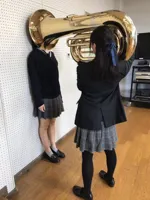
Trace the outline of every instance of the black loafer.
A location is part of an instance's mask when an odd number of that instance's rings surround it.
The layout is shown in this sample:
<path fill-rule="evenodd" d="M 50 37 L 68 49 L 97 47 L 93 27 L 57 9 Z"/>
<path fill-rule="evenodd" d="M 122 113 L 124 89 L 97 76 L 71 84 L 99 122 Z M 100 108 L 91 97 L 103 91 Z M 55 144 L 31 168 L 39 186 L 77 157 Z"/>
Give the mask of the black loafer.
<path fill-rule="evenodd" d="M 84 192 L 84 188 L 82 188 L 78 186 L 74 186 L 73 188 L 73 192 L 76 196 L 81 198 L 85 200 L 93 200 L 93 196 L 92 193 L 88 195 L 87 196 Z"/>
<path fill-rule="evenodd" d="M 60 161 L 60 159 L 55 155 L 54 154 L 50 157 L 45 153 L 44 152 L 43 158 L 53 163 L 59 163 Z"/>
<path fill-rule="evenodd" d="M 51 149 L 54 154 L 55 155 L 60 158 L 65 158 L 65 154 L 59 150 L 58 149 L 56 153 L 51 147 Z"/>
<path fill-rule="evenodd" d="M 110 187 L 114 187 L 115 186 L 115 182 L 114 178 L 110 179 L 107 177 L 107 173 L 106 172 L 102 170 L 102 171 L 99 172 L 99 175 L 102 180 L 105 181 L 106 184 Z"/>

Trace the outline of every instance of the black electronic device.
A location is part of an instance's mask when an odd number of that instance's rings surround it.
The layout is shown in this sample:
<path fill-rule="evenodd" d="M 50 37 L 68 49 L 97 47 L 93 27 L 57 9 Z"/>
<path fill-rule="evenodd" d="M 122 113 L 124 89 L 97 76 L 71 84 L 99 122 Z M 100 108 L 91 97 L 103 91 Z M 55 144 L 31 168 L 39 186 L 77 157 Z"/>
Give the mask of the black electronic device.
<path fill-rule="evenodd" d="M 150 59 L 150 33 L 139 33 L 138 36 L 137 41 L 137 45 L 135 53 L 135 59 L 142 59 L 146 60 Z"/>

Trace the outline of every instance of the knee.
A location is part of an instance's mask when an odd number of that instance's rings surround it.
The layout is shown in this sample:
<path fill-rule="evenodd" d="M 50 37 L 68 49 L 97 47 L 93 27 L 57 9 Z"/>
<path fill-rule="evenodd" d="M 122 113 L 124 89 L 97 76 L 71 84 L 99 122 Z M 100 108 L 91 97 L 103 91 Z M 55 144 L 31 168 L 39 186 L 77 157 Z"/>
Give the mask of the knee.
<path fill-rule="evenodd" d="M 82 153 L 82 157 L 83 161 L 87 161 L 92 160 L 93 156 L 93 154 L 87 151 L 85 151 Z"/>
<path fill-rule="evenodd" d="M 56 119 L 51 119 L 50 122 L 50 126 L 54 126 L 55 124 Z"/>
<path fill-rule="evenodd" d="M 43 131 L 47 131 L 50 125 L 50 122 L 46 120 L 44 122 L 43 120 L 40 124 L 40 129 L 45 130 Z"/>

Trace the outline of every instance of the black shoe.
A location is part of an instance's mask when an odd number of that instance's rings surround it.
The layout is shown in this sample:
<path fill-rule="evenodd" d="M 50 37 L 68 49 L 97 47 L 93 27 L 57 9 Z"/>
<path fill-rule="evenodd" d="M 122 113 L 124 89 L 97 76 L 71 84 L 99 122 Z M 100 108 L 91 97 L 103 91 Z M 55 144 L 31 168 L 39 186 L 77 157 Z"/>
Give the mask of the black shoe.
<path fill-rule="evenodd" d="M 59 150 L 58 149 L 56 153 L 52 148 L 51 146 L 51 149 L 54 154 L 55 155 L 60 158 L 65 158 L 65 154 Z"/>
<path fill-rule="evenodd" d="M 93 196 L 92 193 L 88 195 L 87 196 L 84 192 L 84 188 L 82 188 L 78 186 L 74 186 L 73 189 L 73 193 L 77 196 L 84 199 L 85 200 L 93 200 Z"/>
<path fill-rule="evenodd" d="M 44 153 L 43 158 L 50 161 L 50 162 L 55 163 L 59 163 L 60 161 L 60 160 L 56 155 L 52 154 L 50 158 L 46 153 Z"/>
<path fill-rule="evenodd" d="M 106 184 L 110 187 L 114 187 L 115 186 L 115 182 L 114 178 L 110 179 L 107 177 L 107 173 L 106 172 L 102 170 L 102 171 L 99 172 L 99 175 L 101 179 L 105 181 Z"/>

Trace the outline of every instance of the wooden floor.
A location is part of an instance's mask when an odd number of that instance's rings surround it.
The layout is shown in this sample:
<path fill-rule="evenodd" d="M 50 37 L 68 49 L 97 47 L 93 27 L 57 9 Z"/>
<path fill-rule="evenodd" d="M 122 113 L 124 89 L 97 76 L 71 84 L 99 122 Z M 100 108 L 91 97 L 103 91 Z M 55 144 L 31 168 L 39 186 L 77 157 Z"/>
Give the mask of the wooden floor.
<path fill-rule="evenodd" d="M 107 187 L 99 178 L 98 175 L 99 170 L 106 169 L 105 162 L 105 157 L 104 153 L 96 153 L 94 157 L 94 164 L 95 166 L 92 191 L 94 195 L 94 200 L 150 200 L 150 109 L 137 108 L 133 107 L 127 107 L 126 111 L 128 118 L 128 122 L 121 125 L 117 126 L 119 140 L 117 148 L 118 162 L 115 175 L 116 183 L 116 187 L 112 189 Z M 66 159 L 57 165 L 42 161 L 38 162 L 29 172 L 21 177 L 17 182 L 17 186 L 20 192 L 14 196 L 11 200 L 74 200 L 78 199 L 72 193 L 71 189 L 75 184 L 82 185 L 81 168 L 81 154 L 75 147 L 73 141 L 74 133 L 69 135 L 61 142 L 59 146 L 67 155 Z"/>

